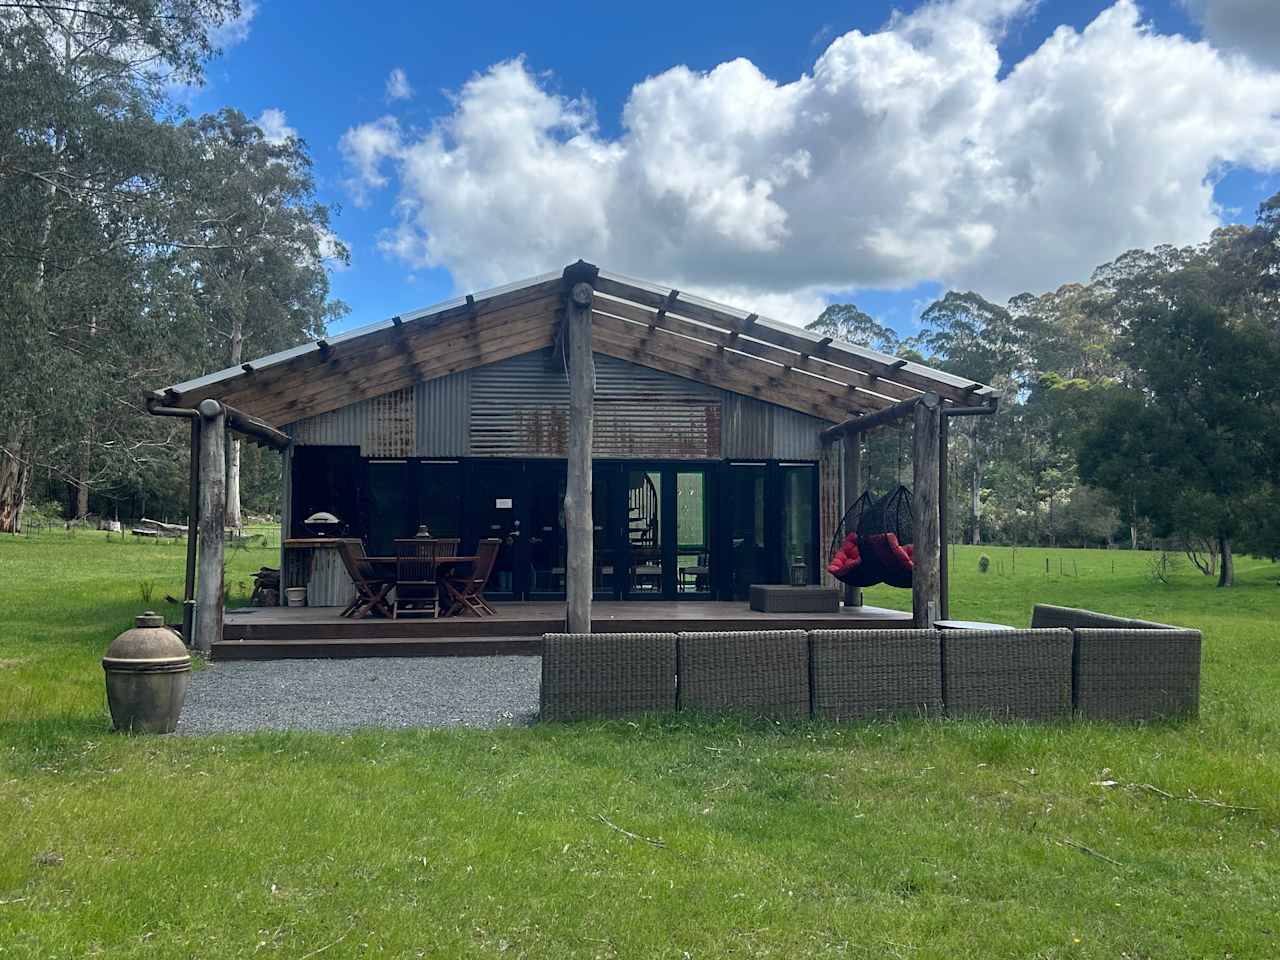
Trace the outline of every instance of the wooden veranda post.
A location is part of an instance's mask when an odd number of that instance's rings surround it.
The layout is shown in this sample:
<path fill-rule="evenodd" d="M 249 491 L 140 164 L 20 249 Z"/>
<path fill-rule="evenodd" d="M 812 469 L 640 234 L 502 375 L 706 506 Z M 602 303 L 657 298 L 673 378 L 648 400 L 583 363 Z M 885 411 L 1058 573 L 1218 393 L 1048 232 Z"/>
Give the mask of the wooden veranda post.
<path fill-rule="evenodd" d="M 913 414 L 913 583 L 912 587 L 914 626 L 922 628 L 931 626 L 934 620 L 941 618 L 940 554 L 941 550 L 939 461 L 942 406 L 939 395 L 925 392 L 916 403 Z"/>
<path fill-rule="evenodd" d="M 855 500 L 861 493 L 863 488 L 862 471 L 862 433 L 850 431 L 844 435 L 844 470 L 842 514 L 847 513 Z M 846 584 L 844 594 L 844 604 L 850 607 L 863 605 L 863 594 L 860 588 Z"/>
<path fill-rule="evenodd" d="M 577 282 L 572 287 L 566 307 L 565 327 L 568 341 L 568 374 L 570 393 L 570 410 L 567 452 L 567 480 L 564 507 L 567 544 L 566 582 L 567 628 L 570 633 L 589 633 L 591 629 L 591 611 L 593 579 L 592 453 L 595 377 L 592 349 L 592 304 L 595 292 L 589 282 Z"/>
<path fill-rule="evenodd" d="M 193 649 L 208 653 L 214 640 L 221 640 L 223 625 L 223 548 L 226 494 L 225 429 L 226 417 L 222 404 L 207 398 L 199 404 L 200 441 L 199 446 L 199 535 L 198 578 Z"/>

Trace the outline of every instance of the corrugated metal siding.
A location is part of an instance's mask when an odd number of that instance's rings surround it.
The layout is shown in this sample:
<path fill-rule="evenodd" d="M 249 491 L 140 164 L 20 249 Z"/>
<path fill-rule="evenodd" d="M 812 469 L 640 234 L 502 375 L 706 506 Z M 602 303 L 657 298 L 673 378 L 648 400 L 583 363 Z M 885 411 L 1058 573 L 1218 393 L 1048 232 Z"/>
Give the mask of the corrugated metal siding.
<path fill-rule="evenodd" d="M 460 457 L 468 454 L 468 426 L 471 392 L 471 371 L 465 371 L 416 384 L 416 438 L 414 455 L 422 457 Z"/>
<path fill-rule="evenodd" d="M 285 427 L 285 431 L 300 445 L 337 445 L 358 446 L 363 456 L 408 456 L 413 454 L 415 435 L 415 387 L 410 387 L 352 404 L 327 413 L 299 421 Z"/>
<path fill-rule="evenodd" d="M 732 459 L 818 460 L 823 453 L 819 436 L 822 429 L 830 425 L 827 421 L 746 396 L 725 391 L 722 395 L 723 425 L 723 456 Z"/>
<path fill-rule="evenodd" d="M 596 355 L 596 401 L 593 451 L 594 455 L 685 459 L 720 458 L 721 434 L 719 392 L 704 385 L 603 356 Z M 476 456 L 565 456 L 567 445 L 569 388 L 558 358 L 545 351 L 482 367 L 472 371 L 469 455 Z"/>

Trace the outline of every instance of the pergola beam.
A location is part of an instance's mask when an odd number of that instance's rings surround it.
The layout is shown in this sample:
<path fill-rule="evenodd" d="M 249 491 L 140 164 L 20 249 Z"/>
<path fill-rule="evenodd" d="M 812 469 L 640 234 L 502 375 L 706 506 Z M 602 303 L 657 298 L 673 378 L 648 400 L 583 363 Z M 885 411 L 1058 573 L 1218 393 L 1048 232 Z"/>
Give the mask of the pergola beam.
<path fill-rule="evenodd" d="M 847 434 L 864 434 L 874 429 L 894 422 L 912 414 L 916 406 L 928 394 L 924 394 L 919 397 L 905 400 L 869 414 L 853 417 L 822 431 L 820 436 L 822 443 L 827 444 Z"/>

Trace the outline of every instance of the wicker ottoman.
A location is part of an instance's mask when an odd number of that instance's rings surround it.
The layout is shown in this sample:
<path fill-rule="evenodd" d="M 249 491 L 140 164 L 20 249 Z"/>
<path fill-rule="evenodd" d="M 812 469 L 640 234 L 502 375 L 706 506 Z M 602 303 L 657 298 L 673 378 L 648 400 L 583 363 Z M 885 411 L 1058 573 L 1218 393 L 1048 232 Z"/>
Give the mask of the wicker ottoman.
<path fill-rule="evenodd" d="M 836 589 L 814 585 L 800 586 L 765 584 L 755 584 L 750 587 L 750 609 L 761 612 L 790 613 L 839 613 L 841 592 Z"/>

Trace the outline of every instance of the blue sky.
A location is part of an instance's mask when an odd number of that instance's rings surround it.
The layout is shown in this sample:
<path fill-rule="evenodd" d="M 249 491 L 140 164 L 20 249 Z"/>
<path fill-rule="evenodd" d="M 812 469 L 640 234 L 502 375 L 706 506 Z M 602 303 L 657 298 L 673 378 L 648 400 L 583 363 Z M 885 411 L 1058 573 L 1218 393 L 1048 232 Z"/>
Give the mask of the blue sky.
<path fill-rule="evenodd" d="M 276 109 L 311 148 L 321 199 L 340 209 L 333 227 L 352 249 L 352 266 L 333 274 L 333 292 L 353 307 L 344 328 L 431 303 L 492 280 L 562 267 L 575 236 L 553 232 L 525 247 L 510 246 L 510 232 L 538 235 L 544 227 L 536 217 L 527 224 L 487 193 L 475 212 L 496 235 L 461 222 L 466 211 L 447 209 L 449 184 L 412 185 L 415 144 L 428 153 L 430 132 L 459 115 L 467 82 L 516 57 L 539 96 L 554 105 L 585 101 L 592 149 L 629 152 L 624 113 L 638 83 L 686 65 L 696 79 L 673 85 L 669 96 L 699 98 L 697 76 L 742 57 L 770 84 L 786 88 L 810 73 L 833 41 L 855 29 L 870 38 L 886 27 L 894 7 L 884 2 L 803 4 L 653 3 L 642 5 L 487 3 L 482 5 L 373 3 L 354 12 L 350 3 L 259 0 L 245 39 L 209 65 L 207 85 L 191 98 L 193 112 L 233 105 L 253 118 Z M 981 257 L 956 252 L 947 229 L 969 238 L 978 219 L 983 243 L 1012 229 L 974 211 L 938 230 L 938 256 L 885 256 L 882 266 L 861 270 L 857 251 L 815 273 L 799 265 L 815 257 L 796 237 L 830 230 L 833 238 L 897 223 L 893 209 L 853 207 L 827 225 L 815 222 L 814 204 L 798 197 L 762 212 L 759 230 L 773 238 L 741 253 L 729 243 L 711 259 L 705 241 L 664 261 L 626 244 L 584 242 L 627 262 L 601 265 L 718 294 L 756 295 L 796 320 L 823 300 L 849 298 L 904 331 L 925 304 L 949 283 L 975 285 L 993 297 L 1015 292 L 1023 275 L 980 265 Z M 1001 82 L 1063 25 L 1078 34 L 1112 5 L 1100 0 L 1043 0 L 988 28 L 999 54 Z M 1257 149 L 1243 139 L 1205 150 L 1228 155 L 1198 175 L 1212 182 L 1216 217 L 1249 222 L 1259 201 L 1280 189 L 1277 174 L 1231 159 L 1230 151 L 1274 156 L 1264 128 Z M 1100 262 L 1120 251 L 1105 248 L 1111 233 L 1154 243 L 1164 229 L 1187 234 L 1204 226 L 1204 211 L 1187 208 L 1180 216 L 1130 232 L 1101 224 L 1083 227 L 1069 257 L 1056 248 L 1045 255 L 1062 262 L 1061 272 L 1024 271 L 1030 284 L 1070 280 L 1080 264 Z M 386 183 L 354 192 L 359 171 L 341 144 L 348 131 L 394 117 L 397 150 L 374 157 Z M 1141 3 L 1145 32 L 1200 40 L 1202 29 L 1180 0 Z M 635 207 L 614 198 L 601 236 L 631 233 Z M 428 159 L 452 158 L 452 172 L 479 152 L 447 142 Z M 414 95 L 392 100 L 387 93 L 388 75 L 401 68 Z M 1171 195 L 1195 174 L 1194 159 L 1167 173 Z M 803 138 L 788 146 L 787 133 L 770 130 L 767 135 L 803 158 L 815 152 Z M 916 201 L 899 221 L 906 243 L 920 230 Z M 772 196 L 780 199 L 793 184 L 746 169 L 745 177 L 763 177 Z M 548 133 L 547 150 L 557 151 L 575 134 L 562 125 Z M 415 254 L 394 253 L 386 238 L 399 226 Z M 1017 5 L 1019 0 L 954 0 L 957 5 Z M 1151 198 L 1133 200 L 1137 220 L 1150 217 Z M 536 169 L 527 186 L 532 198 L 547 191 Z M 1076 217 L 1057 213 L 1069 235 Z M 494 264 L 472 269 L 492 248 Z M 429 236 L 439 245 L 429 254 L 419 248 Z M 1102 150 L 1103 178 L 1114 157 Z M 503 177 L 507 192 L 527 188 Z M 747 203 L 760 201 L 760 191 L 747 191 Z M 735 232 L 716 219 L 720 236 Z M 664 268 L 683 276 L 649 275 Z M 716 157 L 743 153 L 736 145 Z M 463 178 L 452 189 L 470 189 Z"/>

